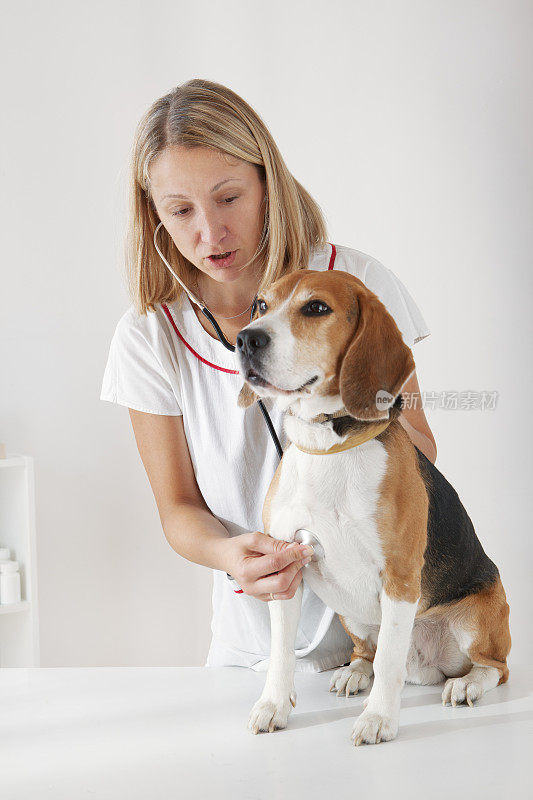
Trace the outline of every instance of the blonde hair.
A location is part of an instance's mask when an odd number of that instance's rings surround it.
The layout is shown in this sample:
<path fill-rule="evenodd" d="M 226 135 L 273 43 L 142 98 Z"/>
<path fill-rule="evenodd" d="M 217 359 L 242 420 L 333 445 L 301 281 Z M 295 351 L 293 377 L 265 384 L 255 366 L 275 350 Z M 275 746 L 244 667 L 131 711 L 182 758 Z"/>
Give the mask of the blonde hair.
<path fill-rule="evenodd" d="M 130 295 L 139 315 L 154 310 L 154 304 L 175 301 L 184 291 L 162 262 L 153 244 L 153 234 L 160 221 L 151 195 L 149 169 L 152 162 L 165 148 L 176 145 L 212 148 L 257 166 L 266 188 L 265 221 L 262 237 L 255 255 L 262 267 L 258 295 L 283 274 L 307 267 L 311 248 L 325 245 L 327 241 L 326 224 L 320 208 L 310 195 L 290 173 L 271 135 L 259 115 L 237 94 L 223 85 L 196 77 L 176 87 L 153 103 L 140 120 L 135 135 L 131 156 L 129 186 L 129 216 L 126 240 L 126 270 Z M 188 287 L 197 268 L 179 252 L 163 225 L 158 235 L 159 247 L 178 276 Z"/>

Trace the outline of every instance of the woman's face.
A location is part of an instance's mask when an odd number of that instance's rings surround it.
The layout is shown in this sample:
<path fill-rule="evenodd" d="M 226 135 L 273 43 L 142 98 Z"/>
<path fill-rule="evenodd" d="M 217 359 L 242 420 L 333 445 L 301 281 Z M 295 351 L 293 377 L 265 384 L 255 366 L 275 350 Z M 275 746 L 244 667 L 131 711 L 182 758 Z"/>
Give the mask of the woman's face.
<path fill-rule="evenodd" d="M 192 264 L 218 282 L 230 282 L 238 277 L 246 263 L 251 259 L 259 243 L 264 221 L 264 204 L 265 186 L 255 166 L 218 151 L 203 147 L 188 148 L 181 146 L 173 146 L 165 149 L 154 161 L 150 168 L 151 192 L 160 219 L 178 249 Z M 226 260 L 217 261 L 210 256 L 232 251 L 232 255 Z M 255 265 L 249 264 L 245 271 L 252 273 Z"/>

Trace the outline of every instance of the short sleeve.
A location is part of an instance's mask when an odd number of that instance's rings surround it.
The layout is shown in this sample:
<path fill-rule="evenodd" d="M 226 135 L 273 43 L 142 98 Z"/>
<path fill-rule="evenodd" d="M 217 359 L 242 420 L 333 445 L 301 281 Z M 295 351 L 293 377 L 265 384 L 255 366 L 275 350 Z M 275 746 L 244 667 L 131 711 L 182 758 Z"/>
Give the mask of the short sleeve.
<path fill-rule="evenodd" d="M 135 325 L 135 317 L 128 311 L 119 321 L 111 341 L 107 363 L 105 367 L 100 399 L 126 406 L 133 409 L 154 414 L 178 416 L 182 414 L 181 395 L 177 371 L 174 367 L 170 375 L 170 360 L 164 358 L 162 353 L 158 352 L 159 346 L 158 340 L 150 332 Z M 162 364 L 167 361 L 167 368 Z"/>
<path fill-rule="evenodd" d="M 393 272 L 375 259 L 371 259 L 366 266 L 364 282 L 369 289 L 376 294 L 392 316 L 401 332 L 405 343 L 410 347 L 430 335 L 431 332 L 419 308 L 405 286 Z"/>

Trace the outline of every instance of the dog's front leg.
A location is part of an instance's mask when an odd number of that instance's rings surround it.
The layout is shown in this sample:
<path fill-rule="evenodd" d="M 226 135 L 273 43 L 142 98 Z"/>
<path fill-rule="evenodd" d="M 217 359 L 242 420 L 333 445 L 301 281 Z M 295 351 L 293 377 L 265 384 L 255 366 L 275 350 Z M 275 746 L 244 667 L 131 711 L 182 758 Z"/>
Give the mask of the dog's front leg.
<path fill-rule="evenodd" d="M 354 745 L 365 743 L 378 743 L 383 740 L 391 740 L 397 735 L 401 695 L 406 675 L 406 663 L 418 601 L 413 603 L 405 601 L 391 599 L 383 589 L 380 596 L 381 606 L 381 622 L 373 665 L 374 669 L 374 683 L 363 711 L 354 724 L 351 737 Z"/>
<path fill-rule="evenodd" d="M 295 645 L 298 622 L 300 617 L 303 588 L 303 581 L 301 581 L 292 599 L 273 600 L 269 602 L 271 626 L 271 654 L 264 688 L 261 696 L 253 707 L 249 717 L 248 726 L 255 734 L 261 731 L 272 731 L 286 727 L 290 710 L 296 703 L 296 693 L 294 689 L 295 655 Z"/>

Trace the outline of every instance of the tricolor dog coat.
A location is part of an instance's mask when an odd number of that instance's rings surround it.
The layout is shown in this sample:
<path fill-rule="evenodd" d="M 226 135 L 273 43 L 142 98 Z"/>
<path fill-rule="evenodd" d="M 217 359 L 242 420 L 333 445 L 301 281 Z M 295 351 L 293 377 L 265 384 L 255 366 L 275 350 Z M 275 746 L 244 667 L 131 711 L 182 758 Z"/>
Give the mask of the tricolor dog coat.
<path fill-rule="evenodd" d="M 354 745 L 393 739 L 397 732 L 403 683 L 432 684 L 445 680 L 442 703 L 472 703 L 488 690 L 508 680 L 507 656 L 510 650 L 509 609 L 498 569 L 485 553 L 457 493 L 436 467 L 414 446 L 399 421 L 402 388 L 415 369 L 413 355 L 384 305 L 360 280 L 346 272 L 298 271 L 280 278 L 258 300 L 255 319 L 237 335 L 237 355 L 245 382 L 237 402 L 246 408 L 260 397 L 273 396 L 286 412 L 283 423 L 290 441 L 271 483 L 263 508 L 264 531 L 274 538 L 291 542 L 297 529 L 311 530 L 322 546 L 324 557 L 305 566 L 304 578 L 316 594 L 338 614 L 354 645 L 350 664 L 334 672 L 329 689 L 348 694 L 364 690 L 375 676 L 365 707 L 351 730 Z M 293 598 L 270 601 L 271 653 L 264 691 L 250 713 L 249 726 L 254 733 L 285 727 L 296 696 L 294 689 L 294 646 L 303 588 L 301 581 Z"/>

